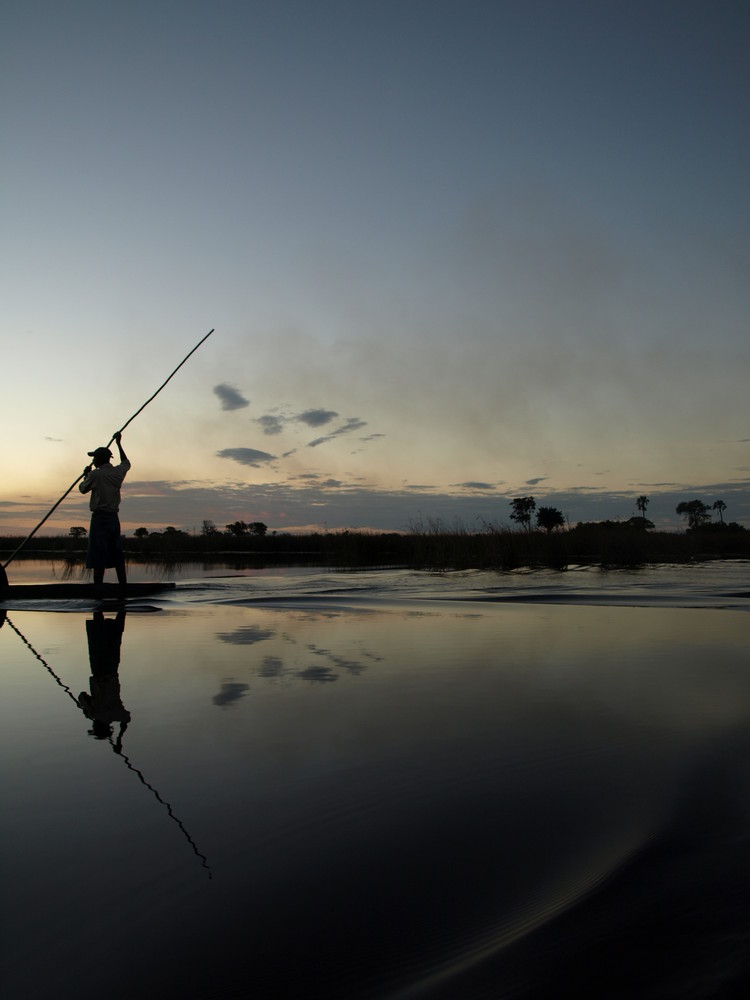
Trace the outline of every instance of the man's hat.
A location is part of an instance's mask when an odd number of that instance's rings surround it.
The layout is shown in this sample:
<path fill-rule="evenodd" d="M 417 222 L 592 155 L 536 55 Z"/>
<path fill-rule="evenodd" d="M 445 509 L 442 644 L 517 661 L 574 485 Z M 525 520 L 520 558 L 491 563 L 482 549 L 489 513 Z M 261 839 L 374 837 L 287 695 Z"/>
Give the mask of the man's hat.
<path fill-rule="evenodd" d="M 93 451 L 86 453 L 90 456 L 93 457 L 94 461 L 105 461 L 113 456 L 109 448 L 102 446 Z"/>

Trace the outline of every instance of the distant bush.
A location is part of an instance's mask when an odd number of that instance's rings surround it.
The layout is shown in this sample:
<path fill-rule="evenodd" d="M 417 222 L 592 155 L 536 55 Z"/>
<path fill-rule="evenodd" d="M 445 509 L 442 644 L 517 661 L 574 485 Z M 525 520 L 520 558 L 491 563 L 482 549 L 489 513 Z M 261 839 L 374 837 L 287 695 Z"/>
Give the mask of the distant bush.
<path fill-rule="evenodd" d="M 710 523 L 682 532 L 660 532 L 651 530 L 651 522 L 640 516 L 624 522 L 581 522 L 571 529 L 550 531 L 514 529 L 485 522 L 478 530 L 459 523 L 448 524 L 439 520 L 417 523 L 404 533 L 347 530 L 299 535 L 280 533 L 244 533 L 237 535 L 215 531 L 193 535 L 171 527 L 161 532 L 135 532 L 139 536 L 122 538 L 127 558 L 151 561 L 206 560 L 238 556 L 270 562 L 286 561 L 301 564 L 347 568 L 402 566 L 425 570 L 478 569 L 510 570 L 521 567 L 547 567 L 561 569 L 576 564 L 622 567 L 713 558 L 750 558 L 750 533 L 737 523 Z M 46 557 L 81 558 L 86 549 L 85 539 L 62 536 L 53 538 L 36 536 L 27 542 L 19 557 Z M 14 552 L 24 538 L 0 537 L 0 551 Z"/>

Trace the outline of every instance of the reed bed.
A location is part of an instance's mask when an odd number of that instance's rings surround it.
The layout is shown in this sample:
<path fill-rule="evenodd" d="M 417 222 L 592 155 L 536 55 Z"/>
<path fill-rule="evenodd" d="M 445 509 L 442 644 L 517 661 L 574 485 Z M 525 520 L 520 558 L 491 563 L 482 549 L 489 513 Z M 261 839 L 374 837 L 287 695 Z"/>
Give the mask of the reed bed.
<path fill-rule="evenodd" d="M 124 537 L 126 558 L 147 561 L 242 561 L 350 568 L 398 566 L 428 570 L 484 569 L 493 570 L 542 567 L 562 570 L 572 565 L 596 565 L 604 567 L 632 567 L 667 562 L 680 563 L 719 558 L 750 559 L 750 532 L 735 524 L 679 532 L 663 532 L 633 528 L 616 522 L 584 524 L 554 532 L 514 530 L 503 525 L 483 524 L 478 528 L 435 521 L 413 525 L 409 531 L 384 533 L 348 530 L 304 534 L 276 534 L 238 537 L 218 532 L 208 536 L 176 531 L 150 534 L 142 538 Z M 86 539 L 61 536 L 30 539 L 19 558 L 62 558 L 77 562 L 85 558 Z M 22 538 L 0 537 L 0 555 L 12 553 Z"/>

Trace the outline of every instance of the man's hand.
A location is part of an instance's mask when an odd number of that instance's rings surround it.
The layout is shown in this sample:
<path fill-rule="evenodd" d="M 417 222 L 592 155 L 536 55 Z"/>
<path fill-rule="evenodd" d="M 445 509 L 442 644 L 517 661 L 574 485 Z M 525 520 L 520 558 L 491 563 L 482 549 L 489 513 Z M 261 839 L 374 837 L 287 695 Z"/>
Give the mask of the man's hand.
<path fill-rule="evenodd" d="M 113 439 L 117 444 L 119 447 L 121 440 L 122 435 L 120 431 L 116 431 L 113 436 Z"/>
<path fill-rule="evenodd" d="M 83 471 L 83 475 L 86 476 L 90 473 L 92 467 L 91 465 L 87 465 L 84 469 Z"/>

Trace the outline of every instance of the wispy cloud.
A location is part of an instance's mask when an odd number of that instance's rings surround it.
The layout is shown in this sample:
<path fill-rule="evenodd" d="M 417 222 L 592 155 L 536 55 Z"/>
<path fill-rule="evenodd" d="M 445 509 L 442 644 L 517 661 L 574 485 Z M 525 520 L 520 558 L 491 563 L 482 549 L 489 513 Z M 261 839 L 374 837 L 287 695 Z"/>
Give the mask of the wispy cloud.
<path fill-rule="evenodd" d="M 240 447 L 223 449 L 216 453 L 218 457 L 225 458 L 238 462 L 240 464 L 258 468 L 262 465 L 276 459 L 276 456 L 262 451 L 250 448 Z"/>
<path fill-rule="evenodd" d="M 238 389 L 226 383 L 221 383 L 213 387 L 213 392 L 220 399 L 222 410 L 234 410 L 247 407 L 249 402 Z"/>
<path fill-rule="evenodd" d="M 348 418 L 345 423 L 335 430 L 324 436 L 314 439 L 308 443 L 308 447 L 312 448 L 334 439 L 342 435 L 350 433 L 368 425 L 367 422 L 356 418 Z"/>

